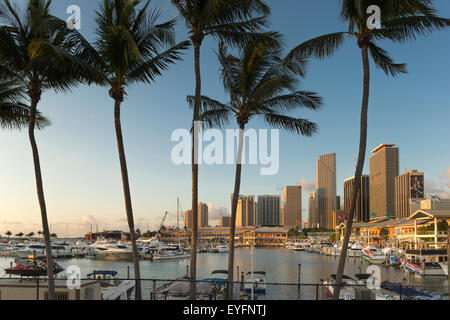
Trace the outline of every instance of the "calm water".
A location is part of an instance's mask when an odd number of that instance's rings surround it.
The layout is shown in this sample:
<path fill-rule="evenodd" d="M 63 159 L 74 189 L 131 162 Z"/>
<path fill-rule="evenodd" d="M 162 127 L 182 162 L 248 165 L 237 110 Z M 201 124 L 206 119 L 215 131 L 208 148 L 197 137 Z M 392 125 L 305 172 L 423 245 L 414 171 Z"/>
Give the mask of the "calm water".
<path fill-rule="evenodd" d="M 266 271 L 266 282 L 271 283 L 297 283 L 298 264 L 301 264 L 302 283 L 320 283 L 320 279 L 327 280 L 331 274 L 336 273 L 338 258 L 315 254 L 284 249 L 278 249 L 259 248 L 254 250 L 254 271 Z M 176 260 L 160 261 L 141 261 L 141 277 L 145 279 L 174 279 L 183 276 L 186 272 L 186 267 L 189 263 L 189 258 Z M 78 265 L 81 269 L 83 277 L 94 270 L 114 270 L 118 272 L 120 277 L 126 278 L 128 265 L 130 269 L 130 275 L 133 276 L 133 267 L 131 262 L 123 261 L 109 261 L 80 258 L 78 259 L 60 259 L 56 261 L 65 268 L 71 265 Z M 415 275 L 408 276 L 402 269 L 387 268 L 380 266 L 382 281 L 387 280 L 394 282 L 407 282 L 418 287 L 427 286 L 434 286 L 429 291 L 442 291 L 447 284 L 447 277 L 422 277 Z M 198 279 L 209 278 L 212 270 L 227 269 L 228 253 L 203 253 L 198 255 Z M 235 265 L 240 267 L 240 271 L 246 273 L 250 271 L 250 248 L 237 248 L 235 254 Z M 359 257 L 354 261 L 352 257 L 346 262 L 345 274 L 351 276 L 358 273 L 364 273 L 369 265 L 366 261 L 361 264 Z M 4 269 L 8 267 L 13 259 L 0 257 L 0 278 L 5 276 Z M 63 271 L 60 276 L 65 276 Z"/>

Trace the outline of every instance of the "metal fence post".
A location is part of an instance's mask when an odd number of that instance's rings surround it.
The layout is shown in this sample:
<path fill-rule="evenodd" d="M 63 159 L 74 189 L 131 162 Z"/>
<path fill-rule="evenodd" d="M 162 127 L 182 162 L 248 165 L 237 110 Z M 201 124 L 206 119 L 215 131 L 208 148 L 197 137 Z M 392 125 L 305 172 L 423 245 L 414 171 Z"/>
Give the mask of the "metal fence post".
<path fill-rule="evenodd" d="M 319 285 L 317 282 L 316 287 L 316 300 L 319 300 Z"/>
<path fill-rule="evenodd" d="M 37 278 L 37 293 L 36 291 L 37 296 L 36 297 L 38 301 L 39 299 L 39 275 Z"/>

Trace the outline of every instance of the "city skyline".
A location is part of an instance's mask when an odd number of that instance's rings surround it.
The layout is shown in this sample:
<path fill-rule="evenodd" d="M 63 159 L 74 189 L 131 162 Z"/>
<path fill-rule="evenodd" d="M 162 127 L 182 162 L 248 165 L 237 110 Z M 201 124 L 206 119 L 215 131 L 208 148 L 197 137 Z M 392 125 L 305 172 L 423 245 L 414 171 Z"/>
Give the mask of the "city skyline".
<path fill-rule="evenodd" d="M 62 94 L 46 93 L 41 109 L 54 124 L 38 134 L 51 231 L 63 235 L 67 229 L 74 235 L 85 234 L 91 224 L 98 224 L 101 229 L 127 229 L 112 123 L 112 106 L 105 88 L 83 86 L 74 90 L 69 99 Z M 374 93 L 369 106 L 368 151 L 383 142 L 395 141 L 401 152 L 399 171 L 400 175 L 407 168 L 419 168 L 426 176 L 426 192 L 450 195 L 450 151 L 443 147 L 435 157 L 436 144 L 443 143 L 450 134 L 448 123 L 450 116 L 448 84 L 431 80 L 445 77 L 450 64 L 447 58 L 450 44 L 442 40 L 442 33 L 437 33 L 403 46 L 383 42 L 399 61 L 408 63 L 409 74 L 395 79 L 386 79 L 380 71 L 373 70 Z M 176 224 L 176 197 L 180 198 L 182 208 L 190 208 L 190 166 L 175 166 L 170 162 L 171 132 L 176 129 L 188 127 L 190 112 L 185 102 L 186 95 L 193 93 L 191 57 L 190 53 L 152 86 L 136 86 L 129 89 L 124 115 L 124 137 L 129 155 L 129 167 L 136 226 L 142 230 L 146 228 L 155 229 L 159 224 L 165 211 L 169 211 L 168 224 Z M 244 166 L 241 194 L 282 194 L 283 186 L 298 184 L 303 187 L 302 204 L 307 203 L 308 194 L 314 186 L 315 161 L 319 155 L 334 152 L 337 156 L 337 195 L 343 196 L 343 180 L 354 175 L 360 101 L 360 66 L 352 68 L 354 60 L 359 59 L 359 53 L 355 45 L 346 45 L 340 53 L 325 61 L 311 61 L 304 83 L 305 88 L 317 91 L 325 100 L 323 110 L 317 113 L 305 112 L 306 116 L 320 125 L 320 134 L 312 138 L 302 138 L 280 132 L 280 172 L 271 178 L 258 175 L 259 167 Z M 0 235 L 7 230 L 14 232 L 35 232 L 42 229 L 34 182 L 32 163 L 26 132 L 0 131 L 0 145 L 2 156 L 0 160 Z M 290 48 L 304 40 L 342 27 L 336 14 L 338 4 L 310 3 L 301 5 L 291 0 L 272 4 L 273 15 L 271 19 L 273 27 L 287 36 L 286 48 Z M 228 197 L 233 188 L 232 166 L 200 166 L 199 199 L 207 203 L 213 220 L 230 213 Z M 218 68 L 216 56 L 210 53 L 218 47 L 214 41 L 208 41 L 204 47 L 205 58 L 202 62 L 206 94 L 222 97 L 223 93 L 216 73 Z M 92 9 L 95 4 L 83 3 L 81 7 L 83 15 L 82 31 L 88 38 L 92 36 Z M 65 17 L 65 8 L 73 2 L 62 0 L 54 3 L 53 8 L 58 16 Z M 159 0 L 153 4 L 162 7 L 163 16 L 173 17 L 175 13 L 165 1 Z M 436 6 L 442 16 L 450 15 L 450 3 L 441 0 Z M 315 24 L 313 13 L 323 12 L 323 24 Z M 184 40 L 183 26 L 180 22 L 177 28 L 177 40 Z M 411 125 L 416 124 L 419 113 L 421 131 L 411 130 Z M 303 204 L 303 221 L 307 221 L 307 207 Z M 263 124 L 255 121 L 250 126 L 263 129 Z M 438 43 L 441 49 L 429 51 Z M 364 171 L 367 175 L 369 166 L 367 161 Z M 423 57 L 429 58 L 424 64 Z"/>

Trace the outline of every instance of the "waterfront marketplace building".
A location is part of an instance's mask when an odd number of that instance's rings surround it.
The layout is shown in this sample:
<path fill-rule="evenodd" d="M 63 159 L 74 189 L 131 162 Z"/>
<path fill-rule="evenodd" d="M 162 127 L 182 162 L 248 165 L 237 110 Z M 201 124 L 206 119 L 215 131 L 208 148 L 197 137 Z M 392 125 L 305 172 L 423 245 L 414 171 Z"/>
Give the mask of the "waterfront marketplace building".
<path fill-rule="evenodd" d="M 373 245 L 381 247 L 386 244 L 397 247 L 408 249 L 426 249 L 431 248 L 438 249 L 446 247 L 447 229 L 443 222 L 450 223 L 450 210 L 431 210 L 421 209 L 416 211 L 407 218 L 398 219 L 394 219 L 387 217 L 381 217 L 366 223 L 353 223 L 352 228 L 354 232 L 352 237 L 354 240 L 358 239 L 364 245 Z M 338 228 L 340 230 L 341 238 L 344 233 L 345 225 L 343 222 Z"/>
<path fill-rule="evenodd" d="M 293 227 L 236 227 L 235 236 L 236 245 L 248 245 L 253 244 L 257 246 L 282 246 L 288 238 L 288 232 Z M 229 240 L 230 229 L 227 227 L 210 227 L 199 229 L 198 237 L 199 241 L 210 242 L 224 242 Z M 161 240 L 165 242 L 173 243 L 177 242 L 179 237 L 183 243 L 190 240 L 191 229 L 179 231 L 175 230 L 169 230 L 161 234 Z"/>

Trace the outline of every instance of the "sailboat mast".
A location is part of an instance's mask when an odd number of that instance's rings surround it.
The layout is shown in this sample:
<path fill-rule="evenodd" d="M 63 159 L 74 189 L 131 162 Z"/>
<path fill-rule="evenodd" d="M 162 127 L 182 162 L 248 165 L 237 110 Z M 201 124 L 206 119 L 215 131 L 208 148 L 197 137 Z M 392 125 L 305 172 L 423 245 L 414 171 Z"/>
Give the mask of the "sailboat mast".
<path fill-rule="evenodd" d="M 180 235 L 179 220 L 179 198 L 177 198 L 177 224 L 178 240 L 178 245 L 180 249 Z"/>

